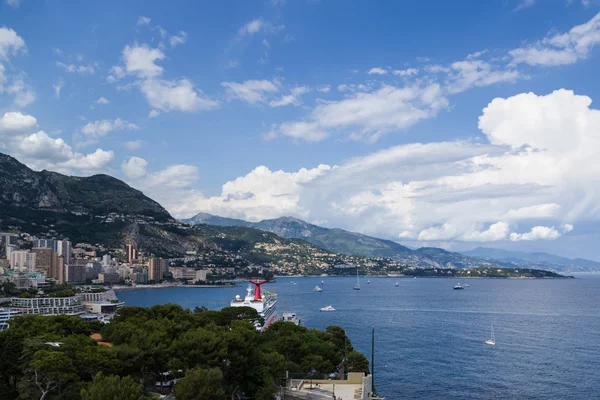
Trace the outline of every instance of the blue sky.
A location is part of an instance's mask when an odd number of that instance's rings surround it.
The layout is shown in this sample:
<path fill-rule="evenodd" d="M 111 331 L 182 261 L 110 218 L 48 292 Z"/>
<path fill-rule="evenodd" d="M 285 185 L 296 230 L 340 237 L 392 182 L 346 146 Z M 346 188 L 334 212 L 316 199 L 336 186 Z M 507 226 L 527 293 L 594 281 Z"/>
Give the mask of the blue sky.
<path fill-rule="evenodd" d="M 140 1 L 68 2 L 2 0 L 0 11 L 0 148 L 35 169 L 50 169 L 78 176 L 109 172 L 161 202 L 175 217 L 188 217 L 200 211 L 253 220 L 291 215 L 330 227 L 341 227 L 418 246 L 430 245 L 459 250 L 482 246 L 557 253 L 599 259 L 593 248 L 600 238 L 600 165 L 596 161 L 600 135 L 600 116 L 592 101 L 599 98 L 600 2 L 595 0 L 416 1 L 330 1 L 144 2 Z"/>

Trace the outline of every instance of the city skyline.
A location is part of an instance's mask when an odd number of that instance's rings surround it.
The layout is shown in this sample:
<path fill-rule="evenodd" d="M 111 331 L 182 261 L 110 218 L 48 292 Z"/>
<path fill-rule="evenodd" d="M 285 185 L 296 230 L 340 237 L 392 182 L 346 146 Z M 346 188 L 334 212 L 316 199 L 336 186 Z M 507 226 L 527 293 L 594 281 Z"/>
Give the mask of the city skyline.
<path fill-rule="evenodd" d="M 436 246 L 458 251 L 480 246 L 551 253 L 600 260 L 593 246 L 600 238 L 600 167 L 595 160 L 600 139 L 600 112 L 592 102 L 600 97 L 600 85 L 595 78 L 599 63 L 600 17 L 598 1 L 515 1 L 400 4 L 396 2 L 356 2 L 352 7 L 324 1 L 231 2 L 229 8 L 184 1 L 173 6 L 135 2 L 89 3 L 86 7 L 10 0 L 0 6 L 0 149 L 35 169 L 48 169 L 75 175 L 112 174 L 161 203 L 174 217 L 183 218 L 202 212 L 254 221 L 291 215 L 319 225 L 341 228 L 416 246 Z"/>

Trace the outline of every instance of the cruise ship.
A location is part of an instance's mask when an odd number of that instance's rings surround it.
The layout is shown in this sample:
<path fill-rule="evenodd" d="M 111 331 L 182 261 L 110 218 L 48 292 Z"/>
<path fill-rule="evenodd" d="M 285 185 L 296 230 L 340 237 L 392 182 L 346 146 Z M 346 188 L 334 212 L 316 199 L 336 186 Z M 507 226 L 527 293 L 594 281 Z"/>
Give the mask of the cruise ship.
<path fill-rule="evenodd" d="M 246 296 L 242 299 L 238 294 L 232 302 L 231 300 L 230 307 L 250 307 L 255 309 L 264 320 L 264 324 L 255 323 L 257 330 L 265 330 L 269 325 L 275 321 L 277 316 L 276 311 L 276 305 L 277 299 L 276 295 L 266 291 L 261 292 L 261 285 L 267 282 L 267 280 L 260 278 L 252 278 L 248 287 Z"/>

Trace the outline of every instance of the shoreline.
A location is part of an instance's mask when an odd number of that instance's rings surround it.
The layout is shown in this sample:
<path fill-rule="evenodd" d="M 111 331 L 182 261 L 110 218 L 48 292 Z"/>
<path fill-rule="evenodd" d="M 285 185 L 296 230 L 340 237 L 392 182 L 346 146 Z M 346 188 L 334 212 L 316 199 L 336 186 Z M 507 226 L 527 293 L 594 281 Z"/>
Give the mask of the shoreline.
<path fill-rule="evenodd" d="M 240 286 L 236 284 L 232 284 L 230 285 L 157 285 L 123 286 L 114 287 L 110 288 L 115 291 L 133 290 L 140 289 L 155 289 L 178 288 L 235 288 Z"/>

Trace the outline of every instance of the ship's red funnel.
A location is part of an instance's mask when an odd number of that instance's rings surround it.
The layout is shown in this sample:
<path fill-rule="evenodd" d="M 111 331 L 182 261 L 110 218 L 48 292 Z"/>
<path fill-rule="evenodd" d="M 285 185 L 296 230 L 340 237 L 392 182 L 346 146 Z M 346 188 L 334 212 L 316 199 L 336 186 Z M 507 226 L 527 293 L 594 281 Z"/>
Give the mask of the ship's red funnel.
<path fill-rule="evenodd" d="M 267 282 L 267 280 L 263 278 L 251 278 L 249 282 L 255 285 L 254 296 L 254 300 L 261 300 L 262 296 L 261 295 L 261 285 Z"/>

